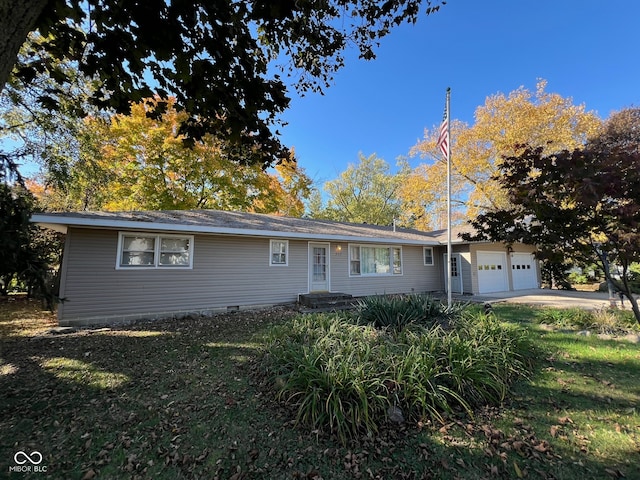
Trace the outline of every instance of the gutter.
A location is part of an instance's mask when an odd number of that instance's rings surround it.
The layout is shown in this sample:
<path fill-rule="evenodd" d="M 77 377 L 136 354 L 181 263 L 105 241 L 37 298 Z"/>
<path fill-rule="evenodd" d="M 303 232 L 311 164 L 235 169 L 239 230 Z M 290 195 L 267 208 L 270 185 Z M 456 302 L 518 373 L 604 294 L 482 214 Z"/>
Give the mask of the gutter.
<path fill-rule="evenodd" d="M 279 238 L 310 240 L 325 240 L 348 242 L 379 243 L 405 245 L 440 246 L 440 242 L 433 240 L 420 240 L 385 237 L 356 236 L 332 234 L 324 234 L 283 231 L 250 229 L 227 227 L 221 227 L 198 225 L 172 224 L 153 222 L 102 219 L 98 220 L 87 218 L 77 218 L 43 214 L 34 214 L 31 218 L 31 223 L 63 233 L 67 232 L 68 227 L 84 227 L 98 229 L 111 229 L 190 233 Z"/>

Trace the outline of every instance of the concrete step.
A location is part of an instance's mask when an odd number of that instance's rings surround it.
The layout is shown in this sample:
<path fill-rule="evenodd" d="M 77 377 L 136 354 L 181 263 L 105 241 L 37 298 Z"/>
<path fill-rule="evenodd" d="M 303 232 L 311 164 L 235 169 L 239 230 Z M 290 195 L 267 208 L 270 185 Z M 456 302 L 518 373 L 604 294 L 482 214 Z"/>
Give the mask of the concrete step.
<path fill-rule="evenodd" d="M 352 295 L 343 293 L 325 292 L 316 292 L 312 293 L 299 295 L 299 303 L 307 309 L 329 311 L 332 309 L 339 310 L 353 307 L 355 301 Z"/>

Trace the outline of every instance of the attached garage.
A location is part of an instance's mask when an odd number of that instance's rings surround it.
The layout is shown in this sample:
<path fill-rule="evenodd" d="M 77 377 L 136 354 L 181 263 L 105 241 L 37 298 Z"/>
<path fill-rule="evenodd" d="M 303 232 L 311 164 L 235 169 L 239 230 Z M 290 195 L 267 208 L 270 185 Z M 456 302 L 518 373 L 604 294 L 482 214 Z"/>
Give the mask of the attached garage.
<path fill-rule="evenodd" d="M 538 288 L 538 277 L 535 258 L 531 253 L 511 253 L 511 269 L 513 286 L 513 290 L 521 290 L 525 289 Z"/>
<path fill-rule="evenodd" d="M 472 228 L 468 225 L 453 228 L 452 239 L 453 255 L 460 255 L 453 262 L 453 267 L 460 266 L 456 271 L 455 267 L 452 282 L 452 291 L 457 292 L 460 278 L 464 287 L 461 291 L 466 294 L 487 294 L 507 291 L 539 288 L 540 280 L 540 275 L 538 262 L 533 255 L 536 250 L 535 246 L 517 243 L 509 246 L 502 243 L 486 241 L 468 241 L 461 238 L 461 233 L 473 233 Z M 447 233 L 445 229 L 432 236 L 440 242 L 444 268 L 443 285 L 446 285 L 446 264 L 444 243 L 447 239 Z M 461 277 L 457 278 L 456 273 Z"/>
<path fill-rule="evenodd" d="M 504 291 L 509 290 L 507 265 L 505 252 L 487 252 L 477 251 L 477 269 L 478 293 L 486 293 Z"/>

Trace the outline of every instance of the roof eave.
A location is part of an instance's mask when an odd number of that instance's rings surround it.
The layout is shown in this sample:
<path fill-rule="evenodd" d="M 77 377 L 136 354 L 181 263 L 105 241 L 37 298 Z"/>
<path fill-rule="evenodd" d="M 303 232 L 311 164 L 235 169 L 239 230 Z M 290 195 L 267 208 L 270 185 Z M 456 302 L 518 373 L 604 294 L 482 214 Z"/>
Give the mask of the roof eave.
<path fill-rule="evenodd" d="M 356 236 L 349 235 L 327 234 L 239 228 L 211 226 L 178 224 L 169 224 L 165 223 L 123 220 L 96 219 L 76 217 L 65 217 L 43 214 L 34 214 L 31 219 L 32 222 L 41 226 L 65 233 L 69 227 L 81 227 L 107 229 L 118 229 L 150 231 L 191 233 L 280 238 L 326 241 L 361 242 L 411 245 L 438 246 L 439 242 L 432 240 L 407 239 L 390 237 Z"/>

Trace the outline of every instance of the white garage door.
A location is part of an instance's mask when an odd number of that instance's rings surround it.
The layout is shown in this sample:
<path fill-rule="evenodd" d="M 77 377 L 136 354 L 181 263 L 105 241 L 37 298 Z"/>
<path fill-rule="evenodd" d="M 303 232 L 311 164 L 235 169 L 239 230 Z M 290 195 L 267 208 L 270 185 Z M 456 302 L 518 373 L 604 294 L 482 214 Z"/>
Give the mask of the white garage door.
<path fill-rule="evenodd" d="M 486 293 L 504 291 L 508 290 L 506 263 L 506 254 L 502 252 L 477 252 L 478 289 L 479 293 Z"/>
<path fill-rule="evenodd" d="M 512 273 L 513 289 L 518 290 L 534 288 L 538 288 L 538 283 L 536 263 L 532 254 L 526 253 L 513 253 L 511 256 L 511 263 Z"/>

